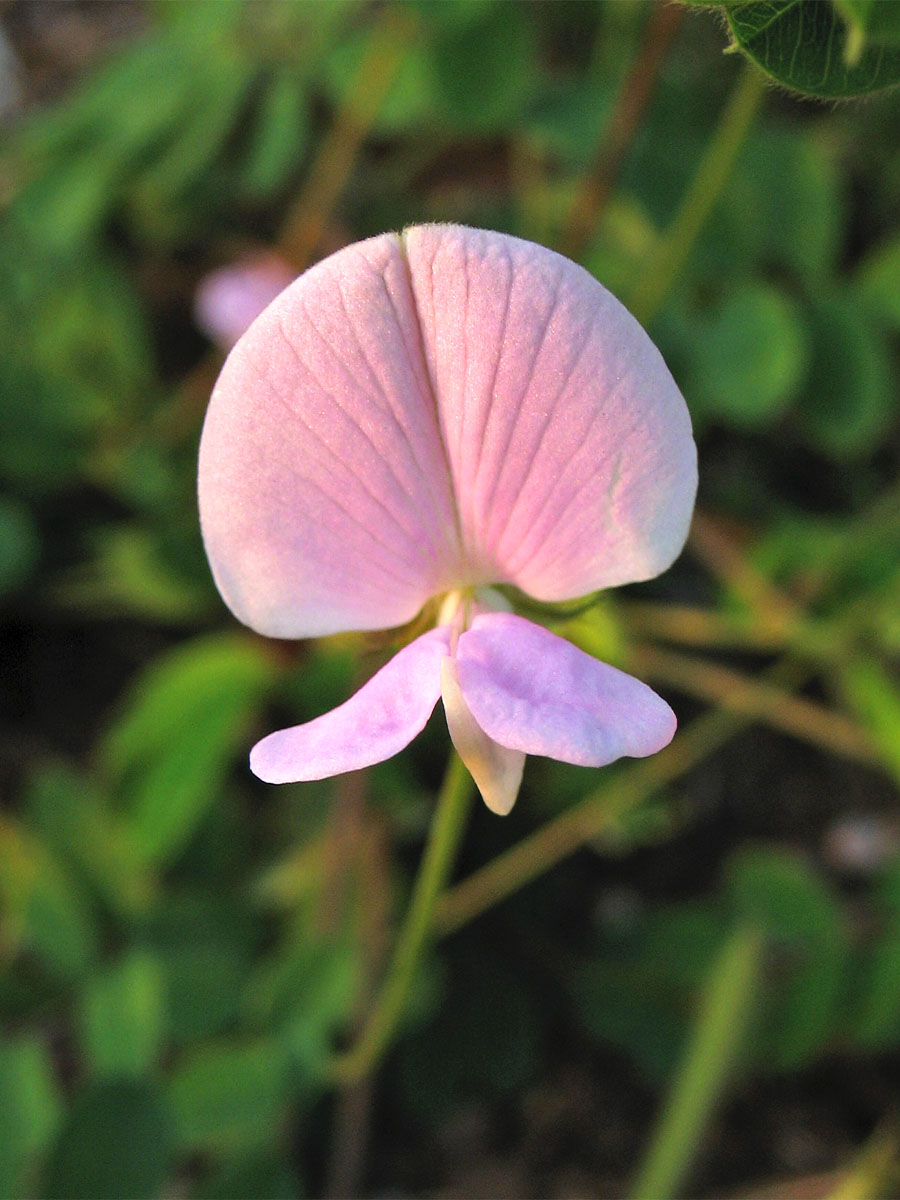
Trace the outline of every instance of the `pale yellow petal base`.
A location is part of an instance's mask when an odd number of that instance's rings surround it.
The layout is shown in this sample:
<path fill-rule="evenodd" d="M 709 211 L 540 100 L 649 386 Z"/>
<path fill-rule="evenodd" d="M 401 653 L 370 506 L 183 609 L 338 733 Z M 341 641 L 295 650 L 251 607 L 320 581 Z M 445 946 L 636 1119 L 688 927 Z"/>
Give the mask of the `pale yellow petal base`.
<path fill-rule="evenodd" d="M 443 702 L 450 736 L 460 757 L 472 776 L 488 808 L 497 815 L 507 815 L 514 805 L 521 783 L 526 755 L 522 752 L 506 748 L 491 740 L 477 723 L 468 709 L 459 684 L 456 659 L 446 655 L 441 661 L 441 681 Z"/>

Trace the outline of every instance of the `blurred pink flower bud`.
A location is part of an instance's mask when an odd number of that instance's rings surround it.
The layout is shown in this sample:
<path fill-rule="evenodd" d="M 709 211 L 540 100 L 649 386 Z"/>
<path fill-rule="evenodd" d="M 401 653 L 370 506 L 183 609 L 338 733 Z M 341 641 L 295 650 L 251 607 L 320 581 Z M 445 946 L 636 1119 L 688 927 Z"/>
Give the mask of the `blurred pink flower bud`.
<path fill-rule="evenodd" d="M 195 295 L 194 314 L 197 326 L 212 341 L 228 352 L 256 318 L 296 277 L 296 272 L 274 253 L 265 253 L 221 268 L 202 278 Z"/>
<path fill-rule="evenodd" d="M 696 452 L 686 405 L 653 343 L 621 304 L 584 270 L 554 252 L 514 237 L 452 225 L 431 225 L 382 235 L 339 251 L 304 274 L 258 318 L 232 351 L 214 391 L 202 435 L 199 468 L 200 515 L 206 547 L 219 590 L 238 618 L 269 637 L 304 637 L 395 626 L 410 621 L 431 597 L 443 597 L 437 626 L 404 648 L 349 701 L 311 722 L 266 736 L 252 751 L 251 768 L 267 782 L 311 780 L 371 765 L 400 751 L 420 731 L 442 696 L 451 737 L 493 812 L 510 811 L 529 752 L 587 766 L 652 754 L 670 742 L 675 714 L 649 687 L 513 613 L 494 585 L 511 584 L 543 602 L 566 601 L 598 589 L 651 578 L 672 564 L 687 536 L 696 490 Z"/>

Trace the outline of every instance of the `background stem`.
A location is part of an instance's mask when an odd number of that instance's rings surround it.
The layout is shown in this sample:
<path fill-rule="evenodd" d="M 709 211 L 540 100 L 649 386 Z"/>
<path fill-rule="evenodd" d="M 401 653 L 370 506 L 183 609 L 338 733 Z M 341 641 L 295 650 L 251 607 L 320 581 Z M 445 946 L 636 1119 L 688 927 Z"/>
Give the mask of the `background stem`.
<path fill-rule="evenodd" d="M 755 119 L 765 92 L 764 77 L 753 68 L 746 66 L 730 97 L 673 222 L 655 249 L 647 272 L 628 300 L 627 307 L 642 324 L 648 324 L 656 314 L 688 258 L 700 232 L 725 187 L 738 152 Z"/>
<path fill-rule="evenodd" d="M 432 931 L 433 917 L 437 901 L 452 866 L 463 831 L 474 790 L 472 778 L 454 750 L 451 756 L 440 792 L 429 835 L 406 916 L 398 936 L 392 960 L 372 1010 L 355 1045 L 332 1063 L 332 1077 L 342 1082 L 351 1082 L 367 1076 L 377 1064 L 390 1042 L 404 1010 L 415 970 Z"/>
<path fill-rule="evenodd" d="M 668 1200 L 676 1194 L 699 1148 L 714 1106 L 726 1083 L 745 1034 L 761 972 L 763 940 L 759 932 L 751 928 L 740 928 L 730 937 L 710 971 L 696 1023 L 682 1062 L 675 1073 L 672 1089 L 661 1114 L 646 1157 L 630 1194 L 633 1200 Z"/>
<path fill-rule="evenodd" d="M 624 80 L 608 124 L 591 166 L 583 178 L 573 199 L 559 243 L 560 253 L 578 260 L 586 248 L 609 197 L 629 149 L 641 125 L 646 108 L 655 90 L 660 70 L 686 10 L 665 0 L 659 0 L 651 14 L 630 70 Z"/>

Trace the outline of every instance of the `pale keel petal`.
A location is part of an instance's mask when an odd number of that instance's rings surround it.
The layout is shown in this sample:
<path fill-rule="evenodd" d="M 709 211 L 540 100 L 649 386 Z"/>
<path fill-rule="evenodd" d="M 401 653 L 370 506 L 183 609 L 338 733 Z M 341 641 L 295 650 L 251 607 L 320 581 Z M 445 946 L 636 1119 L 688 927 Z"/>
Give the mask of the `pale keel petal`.
<path fill-rule="evenodd" d="M 450 630 L 437 627 L 405 647 L 344 704 L 312 721 L 268 735 L 251 750 L 250 767 L 259 778 L 270 783 L 298 782 L 326 778 L 386 760 L 405 748 L 426 725 L 441 692 L 441 661 L 449 652 Z"/>
<path fill-rule="evenodd" d="M 506 816 L 514 805 L 520 786 L 526 757 L 524 753 L 501 745 L 491 740 L 474 719 L 467 706 L 460 687 L 455 659 L 447 656 L 441 662 L 441 682 L 442 696 L 448 727 L 453 743 L 463 762 L 471 774 L 488 808 L 497 815 Z"/>
<path fill-rule="evenodd" d="M 549 757 L 579 765 L 600 767 L 623 756 L 644 757 L 660 751 L 673 737 L 677 723 L 670 706 L 644 683 L 590 656 L 545 629 L 513 614 L 496 613 L 475 617 L 471 629 L 460 635 L 456 659 L 460 686 L 468 710 L 490 739 L 512 750 Z"/>

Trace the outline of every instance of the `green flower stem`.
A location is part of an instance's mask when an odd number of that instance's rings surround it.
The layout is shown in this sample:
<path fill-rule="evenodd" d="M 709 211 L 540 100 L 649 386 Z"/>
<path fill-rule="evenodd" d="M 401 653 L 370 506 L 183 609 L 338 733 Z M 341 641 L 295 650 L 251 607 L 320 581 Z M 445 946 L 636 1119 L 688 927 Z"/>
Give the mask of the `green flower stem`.
<path fill-rule="evenodd" d="M 765 92 L 764 76 L 754 68 L 746 66 L 732 93 L 673 222 L 657 247 L 647 273 L 629 298 L 627 306 L 637 319 L 646 325 L 653 319 L 688 258 L 700 232 L 725 187 L 738 152 L 755 119 Z"/>
<path fill-rule="evenodd" d="M 434 921 L 437 936 L 447 936 L 537 878 L 616 823 L 620 817 L 700 763 L 742 729 L 753 723 L 754 716 L 716 708 L 698 717 L 659 754 L 621 767 L 585 798 L 502 853 L 449 890 L 441 899 Z M 786 655 L 762 675 L 766 681 L 788 690 L 798 689 L 813 674 L 810 666 Z"/>
<path fill-rule="evenodd" d="M 407 913 L 397 939 L 391 963 L 371 1012 L 355 1044 L 332 1062 L 330 1074 L 335 1081 L 346 1085 L 364 1078 L 375 1068 L 389 1045 L 403 1013 L 416 967 L 432 932 L 433 918 L 438 898 L 446 883 L 462 836 L 474 791 L 473 779 L 454 750 L 448 765 Z"/>
<path fill-rule="evenodd" d="M 695 1026 L 669 1095 L 662 1111 L 646 1157 L 630 1194 L 633 1200 L 669 1200 L 676 1195 L 699 1148 L 710 1117 L 726 1083 L 744 1039 L 761 976 L 763 940 L 758 930 L 748 927 L 738 929 L 726 943 L 708 976 Z"/>

